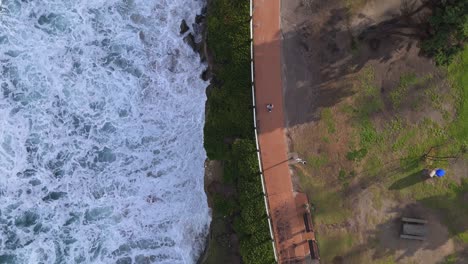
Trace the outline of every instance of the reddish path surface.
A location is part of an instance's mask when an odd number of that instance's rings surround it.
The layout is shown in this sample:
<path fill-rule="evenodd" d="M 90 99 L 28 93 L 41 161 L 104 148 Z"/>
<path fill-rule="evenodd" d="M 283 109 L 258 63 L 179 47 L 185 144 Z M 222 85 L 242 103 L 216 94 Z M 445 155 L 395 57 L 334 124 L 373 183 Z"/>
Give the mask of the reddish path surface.
<path fill-rule="evenodd" d="M 253 0 L 254 56 L 255 80 L 257 123 L 259 134 L 259 142 L 266 189 L 269 205 L 269 210 L 271 217 L 279 263 L 287 263 L 304 259 L 309 253 L 307 239 L 313 239 L 313 233 L 306 233 L 303 215 L 305 210 L 296 201 L 304 201 L 303 197 L 297 200 L 293 188 L 288 163 L 287 146 L 284 128 L 283 95 L 281 75 L 280 40 L 280 0 Z M 271 102 L 274 106 L 273 112 L 269 113 L 265 107 Z"/>

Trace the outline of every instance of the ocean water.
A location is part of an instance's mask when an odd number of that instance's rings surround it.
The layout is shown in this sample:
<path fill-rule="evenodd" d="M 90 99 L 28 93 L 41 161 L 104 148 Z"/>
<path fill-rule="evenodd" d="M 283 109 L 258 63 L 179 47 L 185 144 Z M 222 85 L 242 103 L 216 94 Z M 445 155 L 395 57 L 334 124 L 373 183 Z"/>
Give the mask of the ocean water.
<path fill-rule="evenodd" d="M 194 263 L 202 250 L 210 219 L 203 183 L 205 153 L 202 144 L 206 83 L 198 78 L 204 67 L 195 53 L 183 42 L 179 32 L 180 20 L 185 19 L 191 24 L 204 5 L 202 0 L 1 0 L 0 16 L 0 263 Z"/>

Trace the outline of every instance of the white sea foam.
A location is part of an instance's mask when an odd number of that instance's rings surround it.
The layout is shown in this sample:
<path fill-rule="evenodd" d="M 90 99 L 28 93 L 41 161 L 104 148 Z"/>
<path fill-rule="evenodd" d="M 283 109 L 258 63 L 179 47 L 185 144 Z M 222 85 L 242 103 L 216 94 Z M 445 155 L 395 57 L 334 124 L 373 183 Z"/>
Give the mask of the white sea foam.
<path fill-rule="evenodd" d="M 0 15 L 0 162 L 0 263 L 148 263 L 194 263 L 202 249 L 210 218 L 203 186 L 203 164 L 205 156 L 202 143 L 206 83 L 198 78 L 203 68 L 196 54 L 183 42 L 179 32 L 181 18 L 192 22 L 204 4 L 202 0 L 2 0 Z"/>

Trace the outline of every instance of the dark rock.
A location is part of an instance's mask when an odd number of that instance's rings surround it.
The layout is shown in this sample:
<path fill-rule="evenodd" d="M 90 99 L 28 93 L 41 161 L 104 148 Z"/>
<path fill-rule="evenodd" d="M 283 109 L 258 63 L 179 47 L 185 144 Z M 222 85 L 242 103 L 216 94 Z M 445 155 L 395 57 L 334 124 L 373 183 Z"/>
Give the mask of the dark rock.
<path fill-rule="evenodd" d="M 198 46 L 199 53 L 200 57 L 200 61 L 202 62 L 206 62 L 208 58 L 207 56 L 206 45 L 205 37 L 200 44 Z"/>
<path fill-rule="evenodd" d="M 202 80 L 207 81 L 211 79 L 212 77 L 212 73 L 209 68 L 208 68 L 204 70 L 201 75 Z"/>
<path fill-rule="evenodd" d="M 199 24 L 203 23 L 206 17 L 204 17 L 206 16 L 202 14 L 200 15 L 196 15 L 195 19 L 195 23 L 198 24 Z"/>
<path fill-rule="evenodd" d="M 183 38 L 184 42 L 188 45 L 196 52 L 197 50 L 197 44 L 196 44 L 194 35 L 191 33 L 188 34 L 188 35 Z"/>
<path fill-rule="evenodd" d="M 145 40 L 145 35 L 143 31 L 140 31 L 139 34 L 139 39 L 144 42 Z"/>
<path fill-rule="evenodd" d="M 185 33 L 189 30 L 189 26 L 187 24 L 185 20 L 182 20 L 181 24 L 180 25 L 180 34 L 184 34 Z"/>
<path fill-rule="evenodd" d="M 206 88 L 205 92 L 207 97 L 208 97 L 210 96 L 213 89 L 214 89 L 214 85 L 210 83 Z"/>

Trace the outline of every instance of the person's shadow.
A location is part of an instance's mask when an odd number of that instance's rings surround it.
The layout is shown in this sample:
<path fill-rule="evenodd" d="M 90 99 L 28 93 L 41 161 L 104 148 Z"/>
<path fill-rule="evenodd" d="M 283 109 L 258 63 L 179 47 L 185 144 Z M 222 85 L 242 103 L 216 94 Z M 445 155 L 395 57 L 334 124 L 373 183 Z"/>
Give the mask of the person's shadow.
<path fill-rule="evenodd" d="M 429 177 L 427 173 L 423 170 L 422 171 L 418 171 L 407 176 L 394 182 L 389 188 L 389 190 L 400 190 L 414 185 L 429 179 Z"/>

